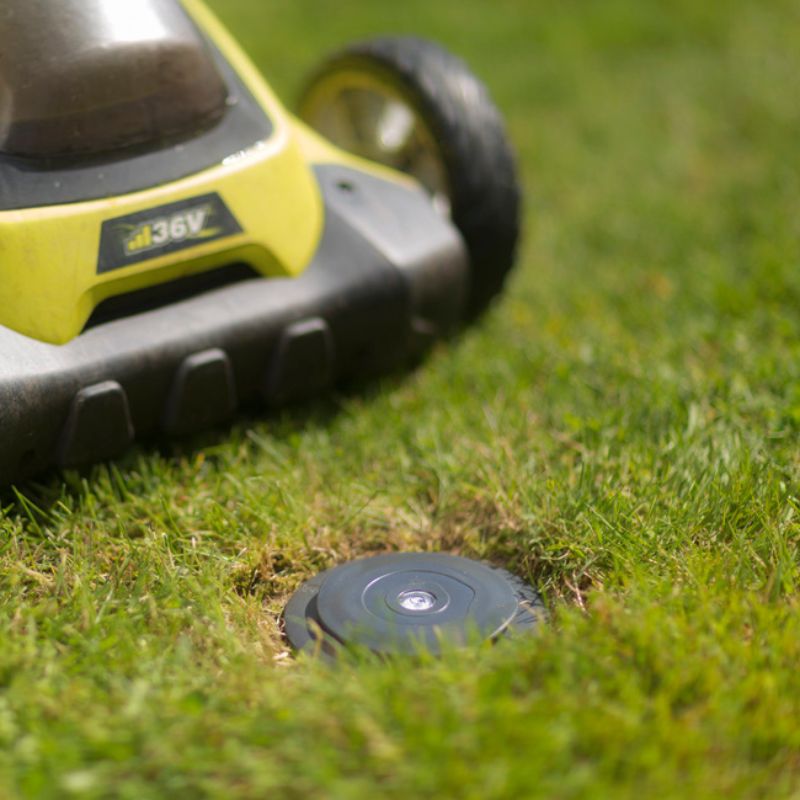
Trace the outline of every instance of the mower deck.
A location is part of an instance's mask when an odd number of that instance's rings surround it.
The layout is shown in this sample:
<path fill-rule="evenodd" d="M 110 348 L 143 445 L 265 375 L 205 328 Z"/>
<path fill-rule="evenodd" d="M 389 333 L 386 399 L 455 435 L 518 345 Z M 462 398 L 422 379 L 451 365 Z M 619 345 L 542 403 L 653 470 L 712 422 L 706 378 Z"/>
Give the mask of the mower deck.
<path fill-rule="evenodd" d="M 9 484 L 53 466 L 74 467 L 117 456 L 138 437 L 188 434 L 225 421 L 239 407 L 277 406 L 322 390 L 343 378 L 382 371 L 423 350 L 428 342 L 450 330 L 462 312 L 467 289 L 467 258 L 461 237 L 451 223 L 433 212 L 425 192 L 346 167 L 329 165 L 314 168 L 325 203 L 325 231 L 312 265 L 298 278 L 250 278 L 157 308 L 95 325 L 64 346 L 49 345 L 0 327 L 0 483 Z"/>

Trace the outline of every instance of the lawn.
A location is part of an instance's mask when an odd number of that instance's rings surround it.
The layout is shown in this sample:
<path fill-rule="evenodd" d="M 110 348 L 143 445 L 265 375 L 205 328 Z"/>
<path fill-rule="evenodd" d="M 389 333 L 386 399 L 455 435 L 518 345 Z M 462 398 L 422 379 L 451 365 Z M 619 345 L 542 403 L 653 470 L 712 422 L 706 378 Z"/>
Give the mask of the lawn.
<path fill-rule="evenodd" d="M 587 798 L 800 798 L 800 16 L 798 0 L 645 3 L 640 0 L 407 0 L 403 3 L 219 0 L 212 4 L 288 101 L 320 54 L 348 40 L 384 31 L 413 32 L 439 39 L 463 56 L 486 80 L 507 118 L 527 190 L 525 240 L 509 291 L 481 322 L 409 373 L 345 391 L 280 416 L 243 418 L 233 427 L 179 445 L 141 446 L 119 462 L 16 487 L 0 509 L 0 798 Z M 385 663 L 355 655 L 332 667 L 288 654 L 277 621 L 286 597 L 310 574 L 360 554 L 421 549 L 459 553 L 507 567 L 540 586 L 553 616 L 543 635 L 426 659 Z"/>

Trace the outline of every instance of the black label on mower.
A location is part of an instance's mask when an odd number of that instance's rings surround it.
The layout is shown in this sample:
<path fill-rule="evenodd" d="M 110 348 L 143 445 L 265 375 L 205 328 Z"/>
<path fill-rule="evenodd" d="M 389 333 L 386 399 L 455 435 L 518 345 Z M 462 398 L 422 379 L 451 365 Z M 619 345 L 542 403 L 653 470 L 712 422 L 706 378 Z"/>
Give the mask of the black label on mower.
<path fill-rule="evenodd" d="M 242 229 L 235 217 L 218 194 L 211 193 L 110 220 L 103 222 L 97 273 L 104 273 L 240 233 Z"/>

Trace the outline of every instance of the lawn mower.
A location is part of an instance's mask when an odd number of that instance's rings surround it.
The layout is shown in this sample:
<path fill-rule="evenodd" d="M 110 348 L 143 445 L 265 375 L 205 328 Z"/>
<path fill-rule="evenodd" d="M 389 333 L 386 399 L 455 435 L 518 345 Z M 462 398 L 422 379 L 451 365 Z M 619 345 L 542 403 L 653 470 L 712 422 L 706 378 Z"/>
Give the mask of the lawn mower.
<path fill-rule="evenodd" d="M 382 372 L 419 357 L 432 341 L 480 314 L 500 288 L 513 262 L 518 235 L 520 198 L 514 161 L 499 115 L 486 90 L 461 61 L 429 41 L 397 36 L 357 43 L 329 57 L 307 82 L 295 117 L 286 111 L 228 33 L 198 0 L 3 0 L 0 23 L 0 483 L 9 485 L 51 467 L 72 468 L 118 456 L 137 437 L 187 434 L 225 422 L 238 408 L 289 404 L 346 379 Z"/>

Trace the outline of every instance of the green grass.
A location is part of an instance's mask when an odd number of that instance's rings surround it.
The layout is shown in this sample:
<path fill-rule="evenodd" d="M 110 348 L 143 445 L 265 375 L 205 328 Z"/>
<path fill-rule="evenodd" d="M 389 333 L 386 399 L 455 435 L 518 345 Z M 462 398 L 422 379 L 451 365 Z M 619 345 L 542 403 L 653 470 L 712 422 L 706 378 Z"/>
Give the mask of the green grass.
<path fill-rule="evenodd" d="M 21 487 L 0 512 L 0 796 L 57 798 L 522 798 L 800 798 L 800 449 L 800 4 L 796 0 L 644 3 L 639 0 L 461 0 L 372 2 L 218 0 L 214 5 L 287 100 L 319 54 L 352 38 L 391 30 L 440 38 L 483 74 L 507 116 L 528 191 L 525 245 L 509 292 L 482 324 L 433 354 L 417 371 L 274 418 L 244 419 L 234 428 L 164 452 L 143 446 L 117 464 Z M 505 565 L 540 585 L 554 616 L 543 636 L 428 660 L 382 663 L 354 657 L 333 668 L 288 657 L 276 621 L 287 595 L 311 573 L 360 554 L 415 548 L 456 552 Z"/>

